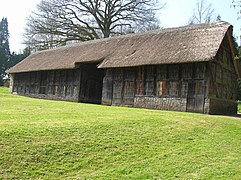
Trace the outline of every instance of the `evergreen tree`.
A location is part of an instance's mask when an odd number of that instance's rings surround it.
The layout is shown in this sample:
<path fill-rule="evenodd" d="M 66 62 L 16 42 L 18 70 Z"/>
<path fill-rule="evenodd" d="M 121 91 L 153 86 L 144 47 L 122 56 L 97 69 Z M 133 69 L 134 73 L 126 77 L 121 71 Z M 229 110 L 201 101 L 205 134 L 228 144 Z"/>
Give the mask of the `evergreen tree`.
<path fill-rule="evenodd" d="M 10 60 L 8 64 L 8 68 L 9 68 L 15 65 L 19 62 L 24 59 L 28 56 L 30 55 L 30 50 L 29 48 L 25 48 L 24 50 L 19 53 L 12 52 L 10 56 Z"/>
<path fill-rule="evenodd" d="M 8 24 L 7 18 L 3 18 L 0 22 L 0 86 L 3 85 L 3 79 L 6 75 L 5 70 L 8 68 L 10 59 L 9 39 Z"/>

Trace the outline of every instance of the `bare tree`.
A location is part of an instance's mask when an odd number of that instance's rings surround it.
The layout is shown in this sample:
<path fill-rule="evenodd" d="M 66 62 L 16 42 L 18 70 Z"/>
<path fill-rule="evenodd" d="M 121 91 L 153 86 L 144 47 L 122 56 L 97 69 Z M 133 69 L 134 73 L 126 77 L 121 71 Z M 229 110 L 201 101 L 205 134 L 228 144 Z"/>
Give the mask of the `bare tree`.
<path fill-rule="evenodd" d="M 62 45 L 74 41 L 84 41 L 94 39 L 104 38 L 116 35 L 123 34 L 130 32 L 145 31 L 145 30 L 159 27 L 159 23 L 156 17 L 156 12 L 164 7 L 164 5 L 159 3 L 158 0 L 42 0 L 37 7 L 38 11 L 32 14 L 32 15 L 28 20 L 27 27 L 25 33 L 25 43 L 30 46 L 34 46 L 38 49 L 44 49 Z"/>
<path fill-rule="evenodd" d="M 237 18 L 238 20 L 241 19 L 241 0 L 233 0 L 232 3 L 231 7 L 234 7 L 232 8 L 237 9 Z"/>
<path fill-rule="evenodd" d="M 196 4 L 196 8 L 193 10 L 193 14 L 189 21 L 189 24 L 193 24 L 210 23 L 211 21 L 215 21 L 217 18 L 214 17 L 214 8 L 212 8 L 212 4 L 207 4 L 206 0 L 197 0 Z"/>

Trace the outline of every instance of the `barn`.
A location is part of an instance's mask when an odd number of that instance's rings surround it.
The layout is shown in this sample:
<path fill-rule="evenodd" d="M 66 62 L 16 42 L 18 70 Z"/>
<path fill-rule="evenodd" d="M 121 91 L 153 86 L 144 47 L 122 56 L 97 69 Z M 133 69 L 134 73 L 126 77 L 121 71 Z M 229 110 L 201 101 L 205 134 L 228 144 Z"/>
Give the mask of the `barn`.
<path fill-rule="evenodd" d="M 237 54 L 232 35 L 232 27 L 229 23 L 220 21 L 215 23 L 186 26 L 175 28 L 160 29 L 142 33 L 138 33 L 79 43 L 53 49 L 41 51 L 34 53 L 7 71 L 10 75 L 10 89 L 11 93 L 32 97 L 80 102 L 94 103 L 110 105 L 147 108 L 215 114 L 233 114 L 237 112 L 236 95 L 237 78 L 240 77 L 240 63 L 234 58 Z"/>

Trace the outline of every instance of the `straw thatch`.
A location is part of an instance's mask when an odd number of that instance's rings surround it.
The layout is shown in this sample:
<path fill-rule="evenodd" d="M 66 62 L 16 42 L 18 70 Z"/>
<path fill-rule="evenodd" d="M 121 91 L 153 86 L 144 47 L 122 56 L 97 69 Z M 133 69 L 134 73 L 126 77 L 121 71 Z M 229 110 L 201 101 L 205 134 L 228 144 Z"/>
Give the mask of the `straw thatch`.
<path fill-rule="evenodd" d="M 45 70 L 64 69 L 68 69 L 75 68 L 77 64 L 82 63 L 94 62 L 99 63 L 99 68 L 128 67 L 145 65 L 164 64 L 181 63 L 194 62 L 209 61 L 214 58 L 218 50 L 225 35 L 229 29 L 232 30 L 232 26 L 228 23 L 224 22 L 216 22 L 218 23 L 195 25 L 187 26 L 176 28 L 161 29 L 147 32 L 114 37 L 110 38 L 79 43 L 54 49 L 37 52 L 31 55 L 24 60 L 13 67 L 7 72 L 11 73 L 24 72 Z"/>

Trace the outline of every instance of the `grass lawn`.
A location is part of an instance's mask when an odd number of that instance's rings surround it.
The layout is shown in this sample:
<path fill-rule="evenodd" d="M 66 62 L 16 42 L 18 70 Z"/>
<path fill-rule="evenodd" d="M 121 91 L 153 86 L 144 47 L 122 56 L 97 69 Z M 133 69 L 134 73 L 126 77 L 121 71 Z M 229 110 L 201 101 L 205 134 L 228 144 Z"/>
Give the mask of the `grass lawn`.
<path fill-rule="evenodd" d="M 241 179 L 241 120 L 233 117 L 202 115 L 202 114 L 188 113 L 130 108 L 116 107 L 34 99 L 9 94 L 7 88 L 0 88 L 0 179 L 226 179 Z"/>
<path fill-rule="evenodd" d="M 241 111 L 241 101 L 239 99 L 238 104 L 238 112 L 240 115 Z"/>

